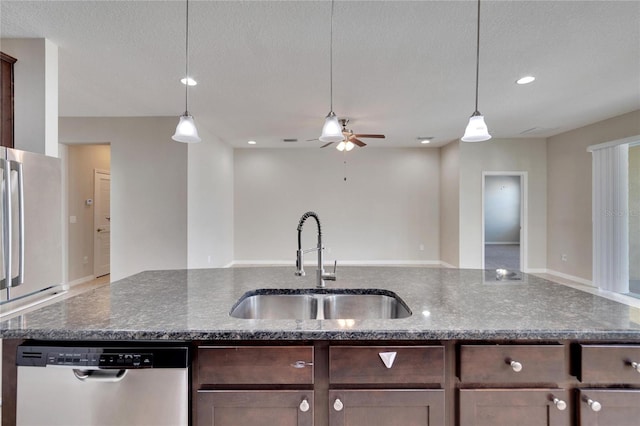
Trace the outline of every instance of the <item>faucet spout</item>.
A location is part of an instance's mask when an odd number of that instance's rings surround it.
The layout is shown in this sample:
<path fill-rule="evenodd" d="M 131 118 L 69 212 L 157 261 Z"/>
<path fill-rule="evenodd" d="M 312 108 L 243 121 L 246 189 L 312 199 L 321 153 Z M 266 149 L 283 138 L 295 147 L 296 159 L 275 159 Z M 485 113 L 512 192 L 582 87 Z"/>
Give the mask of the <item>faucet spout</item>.
<path fill-rule="evenodd" d="M 304 253 L 311 251 L 318 251 L 318 264 L 316 273 L 317 279 L 317 287 L 322 288 L 326 287 L 325 280 L 336 280 L 335 269 L 334 267 L 334 273 L 325 273 L 323 265 L 323 256 L 322 233 L 321 224 L 318 215 L 314 212 L 310 211 L 303 214 L 299 221 L 297 229 L 298 233 L 298 248 L 296 254 L 296 276 L 305 276 L 304 265 Z M 301 246 L 301 234 L 305 221 L 310 217 L 314 218 L 316 222 L 318 231 L 317 247 L 311 249 L 303 250 Z"/>

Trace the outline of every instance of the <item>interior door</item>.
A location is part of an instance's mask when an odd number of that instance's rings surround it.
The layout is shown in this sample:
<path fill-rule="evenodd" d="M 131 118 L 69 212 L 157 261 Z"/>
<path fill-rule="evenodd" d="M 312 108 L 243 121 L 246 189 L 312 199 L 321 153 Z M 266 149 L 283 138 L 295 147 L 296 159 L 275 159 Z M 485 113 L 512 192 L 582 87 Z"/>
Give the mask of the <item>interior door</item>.
<path fill-rule="evenodd" d="M 110 172 L 101 170 L 95 170 L 94 175 L 94 274 L 97 278 L 110 273 L 110 222 L 111 218 L 110 213 Z"/>

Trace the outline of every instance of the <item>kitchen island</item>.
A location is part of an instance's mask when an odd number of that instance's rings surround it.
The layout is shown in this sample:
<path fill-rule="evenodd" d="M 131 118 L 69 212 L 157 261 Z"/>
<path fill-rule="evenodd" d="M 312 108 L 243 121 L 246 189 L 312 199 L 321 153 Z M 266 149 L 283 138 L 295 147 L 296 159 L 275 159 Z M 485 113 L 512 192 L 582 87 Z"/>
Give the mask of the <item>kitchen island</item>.
<path fill-rule="evenodd" d="M 288 414 L 297 413 L 294 424 L 361 424 L 352 419 L 363 410 L 383 419 L 375 408 L 382 406 L 397 421 L 400 414 L 410 422 L 428 413 L 428 424 L 484 424 L 491 415 L 495 424 L 506 424 L 526 406 L 529 413 L 544 412 L 549 424 L 590 424 L 590 411 L 600 418 L 614 411 L 603 401 L 624 399 L 632 409 L 640 405 L 640 375 L 631 363 L 640 362 L 640 310 L 523 273 L 517 280 L 497 280 L 494 271 L 407 267 L 340 267 L 337 281 L 328 284 L 328 289 L 383 289 L 399 295 L 413 315 L 400 319 L 260 320 L 234 318 L 228 314 L 243 294 L 259 289 L 309 289 L 315 286 L 315 274 L 296 278 L 291 267 L 261 267 L 200 270 L 147 271 L 0 323 L 0 333 L 5 342 L 3 385 L 3 420 L 10 421 L 12 365 L 16 343 L 26 339 L 41 341 L 164 341 L 187 342 L 193 345 L 192 400 L 194 424 L 212 424 L 213 406 L 236 407 L 249 394 L 264 396 L 267 405 L 281 406 Z M 286 358 L 288 353 L 302 363 L 288 363 L 283 368 L 258 361 L 264 356 L 271 362 Z M 604 360 L 619 358 L 618 372 L 598 372 Z M 266 412 L 244 406 L 233 415 L 264 417 Z M 597 394 L 603 409 L 593 410 L 595 398 L 583 399 Z M 495 408 L 496 404 L 505 408 L 503 417 L 495 417 Z M 381 353 L 394 353 L 390 368 Z"/>

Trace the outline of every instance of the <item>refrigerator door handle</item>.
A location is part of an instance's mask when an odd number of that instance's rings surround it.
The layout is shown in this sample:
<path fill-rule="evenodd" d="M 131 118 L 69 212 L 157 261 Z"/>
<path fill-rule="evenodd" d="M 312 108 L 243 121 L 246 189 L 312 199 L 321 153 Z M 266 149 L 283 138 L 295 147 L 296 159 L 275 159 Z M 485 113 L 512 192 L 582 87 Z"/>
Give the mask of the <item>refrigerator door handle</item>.
<path fill-rule="evenodd" d="M 24 283 L 24 243 L 25 239 L 24 212 L 24 201 L 23 178 L 23 167 L 22 163 L 14 160 L 10 160 L 10 171 L 17 171 L 18 210 L 18 228 L 19 232 L 18 269 L 16 277 L 11 278 L 12 286 L 17 286 Z M 11 198 L 10 193 L 8 198 Z"/>
<path fill-rule="evenodd" d="M 3 218 L 2 223 L 2 243 L 4 274 L 4 278 L 1 282 L 1 287 L 7 289 L 7 300 L 10 299 L 11 275 L 11 270 L 12 260 L 11 253 L 12 249 L 11 238 L 11 178 L 9 161 L 5 159 L 0 159 L 0 168 L 2 168 L 2 176 L 3 180 L 2 193 L 2 214 Z"/>

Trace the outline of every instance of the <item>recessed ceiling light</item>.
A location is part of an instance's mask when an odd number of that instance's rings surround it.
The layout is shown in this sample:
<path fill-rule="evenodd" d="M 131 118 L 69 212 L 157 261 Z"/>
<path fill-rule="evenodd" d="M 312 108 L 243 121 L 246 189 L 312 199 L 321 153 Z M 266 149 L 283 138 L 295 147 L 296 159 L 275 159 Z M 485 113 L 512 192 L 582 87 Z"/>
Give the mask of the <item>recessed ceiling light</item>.
<path fill-rule="evenodd" d="M 189 86 L 193 86 L 197 85 L 197 82 L 193 79 L 191 77 L 188 77 L 180 79 L 181 83 L 186 85 L 188 83 Z"/>
<path fill-rule="evenodd" d="M 251 140 L 247 142 L 249 143 L 247 144 L 253 145 L 257 144 L 257 142 L 253 140 Z"/>
<path fill-rule="evenodd" d="M 517 84 L 521 85 L 528 84 L 534 81 L 535 79 L 535 77 L 531 76 L 524 76 L 516 81 Z"/>
<path fill-rule="evenodd" d="M 434 137 L 428 136 L 430 137 L 418 137 L 417 140 L 419 140 L 421 144 L 429 144 Z"/>

